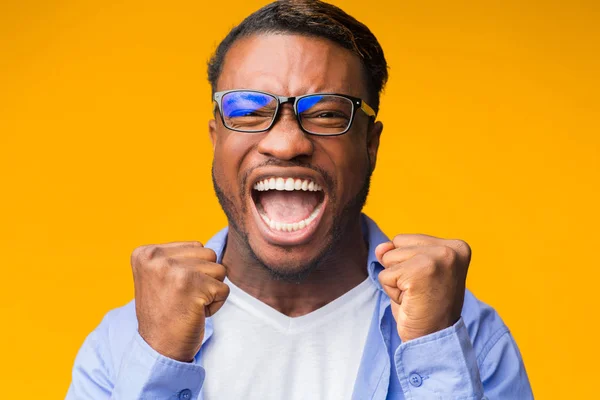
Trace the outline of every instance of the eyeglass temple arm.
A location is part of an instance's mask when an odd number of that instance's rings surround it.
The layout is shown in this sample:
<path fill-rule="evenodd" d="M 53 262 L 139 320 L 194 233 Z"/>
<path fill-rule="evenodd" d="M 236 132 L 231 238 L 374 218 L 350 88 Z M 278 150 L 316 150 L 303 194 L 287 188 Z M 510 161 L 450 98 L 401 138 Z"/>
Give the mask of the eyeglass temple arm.
<path fill-rule="evenodd" d="M 361 109 L 370 117 L 376 117 L 376 113 L 373 109 L 373 108 L 368 105 L 365 101 L 362 101 L 361 104 Z"/>

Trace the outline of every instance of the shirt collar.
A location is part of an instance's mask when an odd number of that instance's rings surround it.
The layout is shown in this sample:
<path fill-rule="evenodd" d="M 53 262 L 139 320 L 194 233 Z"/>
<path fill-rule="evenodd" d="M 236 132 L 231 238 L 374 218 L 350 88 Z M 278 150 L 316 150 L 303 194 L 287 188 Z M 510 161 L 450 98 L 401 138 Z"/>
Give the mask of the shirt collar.
<path fill-rule="evenodd" d="M 375 253 L 375 249 L 380 243 L 387 242 L 389 239 L 380 229 L 374 221 L 364 214 L 361 214 L 361 220 L 363 233 L 368 244 L 368 252 L 367 267 L 369 277 L 379 290 L 383 290 L 381 285 L 378 279 L 378 275 L 383 268 L 376 258 Z M 228 228 L 227 226 L 215 235 L 206 243 L 205 247 L 212 249 L 217 254 L 217 263 L 221 263 L 225 247 L 227 240 Z"/>
<path fill-rule="evenodd" d="M 362 220 L 363 232 L 367 235 L 368 245 L 368 254 L 367 265 L 369 277 L 380 291 L 384 291 L 378 279 L 379 273 L 383 270 L 383 266 L 378 261 L 375 254 L 375 248 L 380 244 L 389 241 L 388 237 L 384 234 L 374 221 L 364 214 L 362 214 Z"/>

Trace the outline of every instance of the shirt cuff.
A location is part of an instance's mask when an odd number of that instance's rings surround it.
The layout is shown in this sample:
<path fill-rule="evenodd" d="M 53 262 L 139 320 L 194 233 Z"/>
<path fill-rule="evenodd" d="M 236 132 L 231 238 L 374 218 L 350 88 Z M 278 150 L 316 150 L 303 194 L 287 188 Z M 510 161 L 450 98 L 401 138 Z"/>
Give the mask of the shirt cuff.
<path fill-rule="evenodd" d="M 147 399 L 193 400 L 198 399 L 205 375 L 205 370 L 195 360 L 191 363 L 184 363 L 164 356 L 157 352 L 136 332 L 135 336 L 131 342 L 127 351 L 124 355 L 118 374 L 113 391 L 112 399 L 118 400 Z"/>
<path fill-rule="evenodd" d="M 428 398 L 462 400 L 481 400 L 485 399 L 475 353 L 462 316 L 457 323 L 446 329 L 401 344 L 395 352 L 394 359 L 399 380 L 404 393 L 407 399 L 421 399 Z"/>

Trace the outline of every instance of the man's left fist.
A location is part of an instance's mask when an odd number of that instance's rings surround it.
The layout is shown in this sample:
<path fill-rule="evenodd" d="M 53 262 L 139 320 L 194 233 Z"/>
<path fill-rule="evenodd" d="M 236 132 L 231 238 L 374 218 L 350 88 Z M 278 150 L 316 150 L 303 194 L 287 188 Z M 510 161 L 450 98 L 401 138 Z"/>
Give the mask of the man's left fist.
<path fill-rule="evenodd" d="M 392 242 L 381 243 L 375 250 L 378 261 L 386 268 L 379 274 L 379 280 L 391 300 L 392 312 L 397 324 L 398 334 L 403 342 L 433 333 L 452 326 L 460 319 L 465 293 L 466 278 L 472 251 L 466 242 L 459 240 L 446 240 L 425 235 L 397 235 Z"/>

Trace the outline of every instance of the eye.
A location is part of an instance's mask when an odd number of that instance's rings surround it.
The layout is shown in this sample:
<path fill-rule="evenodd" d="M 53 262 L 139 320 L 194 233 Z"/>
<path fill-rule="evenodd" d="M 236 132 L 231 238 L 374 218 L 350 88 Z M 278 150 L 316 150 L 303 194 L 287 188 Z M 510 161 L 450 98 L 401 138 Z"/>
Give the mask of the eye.
<path fill-rule="evenodd" d="M 302 114 L 302 118 L 308 118 L 312 119 L 316 118 L 325 119 L 339 118 L 348 119 L 349 117 L 344 113 L 339 111 L 331 110 L 315 110 L 311 112 L 306 112 Z"/>
<path fill-rule="evenodd" d="M 236 109 L 238 110 L 233 110 L 229 112 L 228 118 L 247 117 L 263 117 L 268 116 L 268 112 L 254 109 Z"/>
<path fill-rule="evenodd" d="M 239 110 L 234 110 L 229 113 L 229 117 L 237 117 L 250 116 L 255 115 L 255 110 L 245 109 L 237 109 Z"/>
<path fill-rule="evenodd" d="M 313 116 L 310 117 L 314 118 L 346 118 L 346 117 L 343 113 L 332 111 L 323 111 L 325 112 L 320 112 Z"/>

